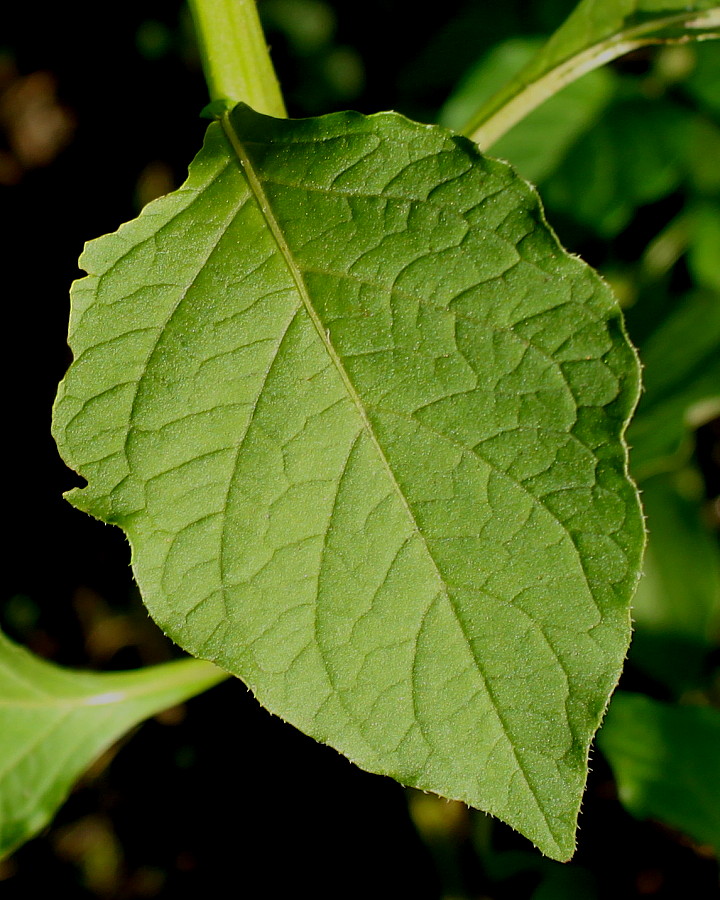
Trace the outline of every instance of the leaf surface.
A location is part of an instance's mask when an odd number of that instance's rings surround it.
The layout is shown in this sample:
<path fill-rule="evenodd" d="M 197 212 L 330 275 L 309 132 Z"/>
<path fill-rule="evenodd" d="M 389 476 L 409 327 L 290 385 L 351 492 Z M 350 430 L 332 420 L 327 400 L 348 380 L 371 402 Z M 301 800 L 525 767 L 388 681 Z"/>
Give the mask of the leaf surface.
<path fill-rule="evenodd" d="M 121 673 L 91 673 L 65 669 L 38 658 L 0 633 L 0 837 L 0 858 L 33 836 L 47 824 L 65 799 L 74 782 L 103 751 L 135 725 L 151 715 L 184 701 L 227 677 L 226 673 L 207 663 L 196 660 L 184 660 Z"/>
<path fill-rule="evenodd" d="M 652 818 L 679 829 L 699 841 L 710 844 L 720 852 L 720 711 L 705 707 L 672 705 L 658 702 L 642 695 L 617 692 L 598 737 L 598 744 L 613 769 L 621 802 L 638 819 Z"/>
<path fill-rule="evenodd" d="M 628 603 L 640 559 L 642 525 L 635 491 L 627 479 L 622 432 L 637 397 L 639 373 L 613 298 L 596 274 L 561 249 L 545 223 L 536 194 L 505 165 L 482 157 L 467 140 L 391 113 L 367 117 L 350 112 L 301 121 L 273 120 L 239 105 L 222 125 L 214 123 L 182 189 L 148 207 L 137 220 L 89 245 L 81 261 L 89 275 L 75 287 L 70 335 L 75 358 L 56 405 L 55 433 L 65 458 L 89 483 L 70 497 L 77 506 L 127 530 L 135 572 L 150 613 L 180 645 L 242 677 L 266 707 L 369 769 L 488 810 L 527 835 L 552 857 L 571 855 L 589 744 L 618 675 L 629 637 Z"/>
<path fill-rule="evenodd" d="M 622 55 L 641 47 L 659 43 L 716 38 L 720 36 L 720 4 L 715 0 L 695 0 L 689 3 L 682 0 L 582 0 L 542 49 L 506 86 L 481 105 L 466 130 L 481 147 L 488 148 L 517 121 L 568 83 Z"/>

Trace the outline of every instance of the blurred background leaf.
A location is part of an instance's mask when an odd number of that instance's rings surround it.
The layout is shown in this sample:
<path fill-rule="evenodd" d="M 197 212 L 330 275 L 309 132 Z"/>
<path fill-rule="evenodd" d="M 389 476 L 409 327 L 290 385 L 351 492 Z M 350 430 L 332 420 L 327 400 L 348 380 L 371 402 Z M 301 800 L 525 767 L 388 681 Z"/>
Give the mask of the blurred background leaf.
<path fill-rule="evenodd" d="M 702 487 L 696 472 L 685 470 L 680 474 L 658 475 L 643 482 L 643 502 L 650 529 L 643 577 L 640 582 L 633 607 L 635 631 L 631 653 L 632 662 L 659 682 L 668 686 L 678 696 L 688 689 L 701 687 L 708 654 L 717 640 L 720 610 L 720 547 L 702 513 Z"/>
<path fill-rule="evenodd" d="M 699 842 L 712 845 L 717 853 L 720 849 L 720 756 L 717 751 L 720 741 L 720 711 L 700 706 L 678 706 L 660 703 L 640 694 L 617 692 L 598 738 L 599 745 L 609 760 L 616 778 L 620 799 L 637 818 L 652 818 L 679 829 Z"/>
<path fill-rule="evenodd" d="M 720 413 L 720 293 L 698 291 L 678 298 L 671 311 L 639 345 L 644 368 L 644 391 L 634 420 L 629 430 L 628 440 L 632 449 L 632 466 L 636 477 L 641 481 L 655 470 L 674 466 L 673 459 L 694 428 Z"/>
<path fill-rule="evenodd" d="M 0 634 L 0 841 L 0 859 L 45 826 L 65 799 L 76 780 L 100 754 L 140 721 L 186 700 L 225 679 L 227 674 L 208 663 L 190 658 L 122 673 L 92 673 L 59 668 L 33 655 Z"/>

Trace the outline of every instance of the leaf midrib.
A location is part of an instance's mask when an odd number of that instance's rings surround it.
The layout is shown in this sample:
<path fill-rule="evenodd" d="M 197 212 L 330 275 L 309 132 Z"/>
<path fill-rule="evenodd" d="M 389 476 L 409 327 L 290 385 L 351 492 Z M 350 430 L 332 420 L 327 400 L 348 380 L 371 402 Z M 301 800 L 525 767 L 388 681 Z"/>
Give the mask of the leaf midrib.
<path fill-rule="evenodd" d="M 254 167 L 229 119 L 229 115 L 225 114 L 223 121 L 224 131 L 241 165 L 245 177 L 266 222 L 273 236 L 297 289 L 306 311 L 326 351 L 342 380 L 346 390 L 360 417 L 364 428 L 372 442 L 394 489 L 397 493 L 414 529 L 422 541 L 433 564 L 438 580 L 447 593 L 447 587 L 440 571 L 430 551 L 427 541 L 419 528 L 413 513 L 374 431 L 365 407 L 328 335 L 326 330 L 315 309 L 301 271 L 287 242 L 258 176 L 254 171 Z"/>
<path fill-rule="evenodd" d="M 328 355 L 337 371 L 385 470 L 392 486 L 401 502 L 412 528 L 421 542 L 433 567 L 441 590 L 447 601 L 468 649 L 469 655 L 482 679 L 496 716 L 503 730 L 509 747 L 528 790 L 549 832 L 560 848 L 561 842 L 555 834 L 549 818 L 542 806 L 529 778 L 525 765 L 518 753 L 491 686 L 474 652 L 462 617 L 404 493 L 378 440 L 364 405 L 326 331 L 314 307 L 301 271 L 288 244 L 253 164 L 232 124 L 229 113 L 225 113 L 221 120 L 223 131 L 238 160 L 239 164 L 262 215 L 270 230 L 297 289 L 304 307 Z"/>

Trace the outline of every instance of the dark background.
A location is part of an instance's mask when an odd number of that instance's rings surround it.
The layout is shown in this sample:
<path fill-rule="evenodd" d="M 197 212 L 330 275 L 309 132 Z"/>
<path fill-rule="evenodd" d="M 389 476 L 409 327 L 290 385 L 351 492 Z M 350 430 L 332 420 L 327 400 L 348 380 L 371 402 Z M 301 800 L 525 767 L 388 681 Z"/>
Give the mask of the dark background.
<path fill-rule="evenodd" d="M 406 791 L 389 779 L 367 774 L 263 711 L 236 680 L 148 722 L 88 774 L 48 830 L 0 867 L 0 897 L 35 898 L 55 890 L 70 898 L 311 897 L 433 898 L 450 897 L 717 897 L 717 871 L 711 855 L 660 825 L 634 822 L 618 805 L 609 771 L 596 755 L 574 862 L 565 867 L 542 861 L 526 841 L 480 815 Z M 114 670 L 161 661 L 179 654 L 148 619 L 131 579 L 123 534 L 70 508 L 60 496 L 76 482 L 58 457 L 49 433 L 52 399 L 70 358 L 65 342 L 69 287 L 83 243 L 134 216 L 145 201 L 179 185 L 206 128 L 198 113 L 208 99 L 186 12 L 178 2 L 46 3 L 8 3 L 0 17 L 0 192 L 2 196 L 4 296 L 5 469 L 6 559 L 2 588 L 2 623 L 8 634 L 47 658 L 72 666 Z M 508 35 L 552 31 L 573 4 L 563 0 L 445 1 L 429 15 L 412 2 L 321 3 L 265 0 L 261 7 L 291 115 L 310 115 L 350 106 L 367 113 L 390 107 L 429 122 L 456 80 L 485 47 Z M 645 241 L 645 222 L 677 201 L 670 197 L 657 209 L 639 213 L 625 253 L 632 255 Z M 598 265 L 607 249 L 589 235 L 575 235 L 575 249 Z"/>

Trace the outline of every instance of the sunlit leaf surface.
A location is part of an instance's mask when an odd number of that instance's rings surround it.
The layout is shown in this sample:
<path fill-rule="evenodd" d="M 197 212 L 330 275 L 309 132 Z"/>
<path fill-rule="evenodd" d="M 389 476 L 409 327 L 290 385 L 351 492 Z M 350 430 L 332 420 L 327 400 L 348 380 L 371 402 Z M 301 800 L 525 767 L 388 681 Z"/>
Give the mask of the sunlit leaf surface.
<path fill-rule="evenodd" d="M 303 121 L 272 120 L 239 106 L 222 125 L 214 123 L 182 189 L 148 207 L 140 218 L 90 245 L 81 260 L 89 275 L 75 287 L 71 328 L 75 359 L 57 403 L 55 431 L 62 453 L 89 485 L 70 496 L 75 505 L 124 528 L 132 543 L 134 570 L 151 614 L 178 644 L 242 677 L 266 707 L 369 769 L 485 809 L 519 829 L 552 857 L 570 856 L 589 747 L 622 663 L 629 635 L 628 603 L 636 577 L 643 534 L 636 495 L 626 476 L 622 432 L 638 393 L 638 372 L 614 300 L 596 274 L 558 247 L 531 189 L 505 165 L 483 158 L 469 141 L 390 113 L 366 117 L 351 112 Z"/>

